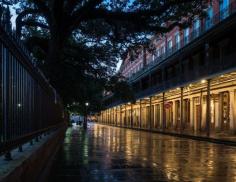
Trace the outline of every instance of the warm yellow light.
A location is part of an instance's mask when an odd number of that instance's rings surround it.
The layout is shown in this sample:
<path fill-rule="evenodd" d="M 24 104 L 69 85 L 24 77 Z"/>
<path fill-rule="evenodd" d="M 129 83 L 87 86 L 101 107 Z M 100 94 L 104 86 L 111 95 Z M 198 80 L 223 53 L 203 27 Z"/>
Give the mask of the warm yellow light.
<path fill-rule="evenodd" d="M 206 83 L 206 80 L 201 80 L 201 83 Z"/>
<path fill-rule="evenodd" d="M 189 87 L 192 87 L 192 84 L 189 84 Z"/>
<path fill-rule="evenodd" d="M 180 87 L 177 87 L 176 90 L 180 90 Z"/>
<path fill-rule="evenodd" d="M 211 100 L 210 105 L 210 107 L 211 111 L 210 109 L 211 115 L 211 123 L 214 123 L 214 113 L 215 115 L 214 110 L 214 100 Z"/>

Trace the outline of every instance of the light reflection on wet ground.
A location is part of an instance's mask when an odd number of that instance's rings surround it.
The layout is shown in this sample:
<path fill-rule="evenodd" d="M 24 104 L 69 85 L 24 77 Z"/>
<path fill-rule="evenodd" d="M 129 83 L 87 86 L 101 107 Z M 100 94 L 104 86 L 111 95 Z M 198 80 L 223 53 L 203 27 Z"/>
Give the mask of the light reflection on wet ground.
<path fill-rule="evenodd" d="M 86 132 L 81 128 L 75 126 L 67 130 L 66 136 L 63 147 L 59 153 L 52 170 L 50 181 L 96 181 L 101 182 L 105 181 L 109 182 L 124 181 L 189 181 L 199 182 L 202 181 L 236 181 L 236 148 L 232 147 L 204 142 L 196 141 L 151 133 L 107 126 L 95 124 L 91 124 Z"/>

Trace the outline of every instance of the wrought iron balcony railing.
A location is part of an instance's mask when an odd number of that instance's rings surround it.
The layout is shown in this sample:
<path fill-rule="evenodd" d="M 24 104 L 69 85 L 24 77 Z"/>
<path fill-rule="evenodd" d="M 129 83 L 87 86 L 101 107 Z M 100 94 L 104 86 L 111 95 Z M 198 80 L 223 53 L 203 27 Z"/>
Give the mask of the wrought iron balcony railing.
<path fill-rule="evenodd" d="M 215 27 L 215 25 L 216 25 L 223 21 L 227 18 L 232 15 L 236 12 L 236 7 L 235 3 L 231 3 L 228 8 L 226 8 L 222 10 L 217 13 L 212 17 L 207 17 L 204 26 L 200 26 L 199 28 L 195 29 L 189 33 L 189 36 L 185 36 L 181 39 L 179 44 L 174 45 L 173 47 L 168 49 L 163 53 L 156 57 L 154 61 L 150 60 L 148 62 L 150 63 L 148 64 L 140 70 L 133 74 L 132 75 L 132 76 L 128 78 L 128 81 L 131 82 L 139 77 L 145 72 L 146 72 L 152 68 L 156 67 L 157 66 L 165 61 L 171 56 L 177 52 L 181 49 L 187 46 L 192 42 L 205 33 L 209 31 Z"/>

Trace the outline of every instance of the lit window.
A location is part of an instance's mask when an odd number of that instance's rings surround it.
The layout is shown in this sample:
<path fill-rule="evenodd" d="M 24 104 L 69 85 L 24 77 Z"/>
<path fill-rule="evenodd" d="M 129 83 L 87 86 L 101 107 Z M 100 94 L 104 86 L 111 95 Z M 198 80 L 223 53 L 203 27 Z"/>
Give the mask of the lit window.
<path fill-rule="evenodd" d="M 180 35 L 178 31 L 175 36 L 175 40 L 176 48 L 179 49 L 180 47 Z"/>
<path fill-rule="evenodd" d="M 187 29 L 184 29 L 184 41 L 186 45 L 189 41 L 189 28 L 185 28 Z"/>
<path fill-rule="evenodd" d="M 220 5 L 220 18 L 221 20 L 226 18 L 227 16 L 228 18 L 229 12 L 229 0 L 221 0 L 219 1 Z"/>
<path fill-rule="evenodd" d="M 168 40 L 168 45 L 167 43 L 168 47 L 168 51 L 170 51 L 172 48 L 172 40 Z"/>
<path fill-rule="evenodd" d="M 206 29 L 209 29 L 213 24 L 213 8 L 211 4 L 208 8 L 207 12 L 206 25 Z"/>
<path fill-rule="evenodd" d="M 193 32 L 195 37 L 198 36 L 199 36 L 200 30 L 200 19 L 199 18 L 195 20 L 194 23 L 194 27 Z"/>
<path fill-rule="evenodd" d="M 161 50 L 157 49 L 157 57 L 161 56 L 160 55 L 160 51 Z"/>
<path fill-rule="evenodd" d="M 161 54 L 165 54 L 165 46 L 164 44 L 161 48 Z"/>

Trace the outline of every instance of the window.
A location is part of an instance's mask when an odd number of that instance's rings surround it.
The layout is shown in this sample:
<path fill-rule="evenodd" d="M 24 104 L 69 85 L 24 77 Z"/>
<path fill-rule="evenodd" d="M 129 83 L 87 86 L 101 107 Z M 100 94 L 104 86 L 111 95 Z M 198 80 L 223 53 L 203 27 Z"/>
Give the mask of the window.
<path fill-rule="evenodd" d="M 220 19 L 222 20 L 226 18 L 227 16 L 228 18 L 229 12 L 229 0 L 221 0 L 219 1 L 220 5 Z"/>
<path fill-rule="evenodd" d="M 162 45 L 161 50 L 161 54 L 165 54 L 165 45 Z"/>
<path fill-rule="evenodd" d="M 184 42 L 186 45 L 189 41 L 189 28 L 185 28 L 187 29 L 184 29 Z"/>
<path fill-rule="evenodd" d="M 180 35 L 178 31 L 175 35 L 175 39 L 176 49 L 180 49 Z"/>
<path fill-rule="evenodd" d="M 156 52 L 157 57 L 161 56 L 160 55 L 160 50 L 158 48 Z"/>
<path fill-rule="evenodd" d="M 167 43 L 168 47 L 168 51 L 172 51 L 172 40 L 168 40 L 168 45 Z"/>
<path fill-rule="evenodd" d="M 213 24 L 213 8 L 211 4 L 208 8 L 207 12 L 206 23 L 206 29 L 212 28 L 211 27 Z"/>
<path fill-rule="evenodd" d="M 200 30 L 200 19 L 199 18 L 194 21 L 194 26 L 193 30 L 194 36 L 195 37 L 199 36 Z"/>

